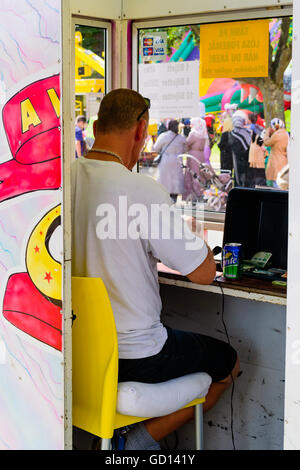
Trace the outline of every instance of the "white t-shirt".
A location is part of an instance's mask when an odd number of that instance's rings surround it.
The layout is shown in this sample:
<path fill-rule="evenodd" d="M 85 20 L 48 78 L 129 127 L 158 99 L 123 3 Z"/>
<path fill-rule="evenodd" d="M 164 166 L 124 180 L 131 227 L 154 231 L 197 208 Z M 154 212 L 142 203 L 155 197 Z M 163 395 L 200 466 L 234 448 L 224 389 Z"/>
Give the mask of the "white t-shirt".
<path fill-rule="evenodd" d="M 73 275 L 77 276 L 102 278 L 108 292 L 115 318 L 119 345 L 119 357 L 130 359 L 147 357 L 157 354 L 162 348 L 167 338 L 167 332 L 160 320 L 161 306 L 157 268 L 158 260 L 185 275 L 194 271 L 207 257 L 207 247 L 199 237 L 195 237 L 186 226 L 180 214 L 172 208 L 172 201 L 164 188 L 151 177 L 131 172 L 118 162 L 107 162 L 82 158 L 75 161 L 72 166 L 73 230 L 73 246 L 72 265 Z"/>

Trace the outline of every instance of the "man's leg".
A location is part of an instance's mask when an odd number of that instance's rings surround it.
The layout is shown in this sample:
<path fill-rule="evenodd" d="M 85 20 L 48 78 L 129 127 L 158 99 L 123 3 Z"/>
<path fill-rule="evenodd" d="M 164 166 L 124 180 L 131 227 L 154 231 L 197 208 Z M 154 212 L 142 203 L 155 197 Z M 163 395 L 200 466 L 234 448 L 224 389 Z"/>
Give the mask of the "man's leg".
<path fill-rule="evenodd" d="M 213 381 L 206 397 L 206 402 L 203 408 L 205 412 L 215 404 L 222 394 L 231 384 L 238 374 L 239 370 L 239 364 L 236 351 L 227 343 L 214 338 L 195 333 L 178 331 L 168 328 L 168 339 L 162 350 L 158 355 L 132 363 L 132 360 L 120 361 L 119 373 L 121 377 L 120 381 L 126 381 L 130 380 L 146 382 L 144 375 L 145 371 L 157 370 L 157 380 L 162 381 L 169 380 L 174 377 L 205 370 L 212 377 Z M 136 426 L 135 435 L 132 430 L 128 434 L 127 439 L 128 449 L 145 449 L 148 447 L 132 447 L 137 444 L 133 437 L 141 431 L 145 442 L 155 444 L 172 432 L 194 417 L 194 407 L 189 407 L 163 417 L 153 418 L 140 424 L 140 427 Z"/>
<path fill-rule="evenodd" d="M 144 422 L 147 431 L 155 441 L 159 441 L 183 425 L 194 417 L 194 407 L 190 407 L 179 410 L 169 415 L 148 420 Z M 203 406 L 203 412 L 205 412 L 212 408 L 216 403 L 224 392 L 224 391 L 228 389 L 239 373 L 240 367 L 239 359 L 237 359 L 236 363 L 230 375 L 221 381 L 213 383 L 212 384 L 206 397 L 206 401 Z"/>

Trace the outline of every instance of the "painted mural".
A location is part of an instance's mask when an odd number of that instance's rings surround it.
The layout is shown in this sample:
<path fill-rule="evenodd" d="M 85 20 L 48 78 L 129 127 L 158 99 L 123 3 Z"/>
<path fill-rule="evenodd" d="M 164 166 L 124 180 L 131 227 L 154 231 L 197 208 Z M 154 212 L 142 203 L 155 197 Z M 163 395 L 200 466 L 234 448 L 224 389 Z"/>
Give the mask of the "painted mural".
<path fill-rule="evenodd" d="M 64 412 L 62 311 L 62 255 L 63 237 L 61 223 L 61 123 L 60 119 L 61 21 L 61 0 L 1 0 L 0 31 L 0 270 L 0 450 L 31 449 L 64 449 Z"/>

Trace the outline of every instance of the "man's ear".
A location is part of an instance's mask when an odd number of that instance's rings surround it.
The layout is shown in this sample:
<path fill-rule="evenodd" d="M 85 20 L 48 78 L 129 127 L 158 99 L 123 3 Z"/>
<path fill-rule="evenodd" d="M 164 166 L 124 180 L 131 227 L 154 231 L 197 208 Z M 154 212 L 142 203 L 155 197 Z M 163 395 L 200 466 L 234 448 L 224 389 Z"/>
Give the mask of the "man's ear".
<path fill-rule="evenodd" d="M 142 119 L 138 121 L 136 129 L 135 137 L 136 141 L 140 141 L 144 139 L 145 137 L 145 133 L 147 129 L 148 124 L 146 120 Z"/>
<path fill-rule="evenodd" d="M 94 136 L 96 139 L 97 129 L 98 119 L 97 121 L 96 119 L 93 123 L 93 130 Z"/>

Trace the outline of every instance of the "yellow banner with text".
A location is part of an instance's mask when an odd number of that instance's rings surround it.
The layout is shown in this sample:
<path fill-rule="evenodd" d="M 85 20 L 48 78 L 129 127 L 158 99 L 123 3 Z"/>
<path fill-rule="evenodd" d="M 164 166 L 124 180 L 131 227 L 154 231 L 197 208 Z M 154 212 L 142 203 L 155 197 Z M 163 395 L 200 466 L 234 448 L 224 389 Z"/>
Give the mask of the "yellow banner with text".
<path fill-rule="evenodd" d="M 224 78 L 267 77 L 269 66 L 269 19 L 264 20 L 254 20 L 238 22 L 232 22 L 202 25 L 200 29 L 200 78 Z"/>

